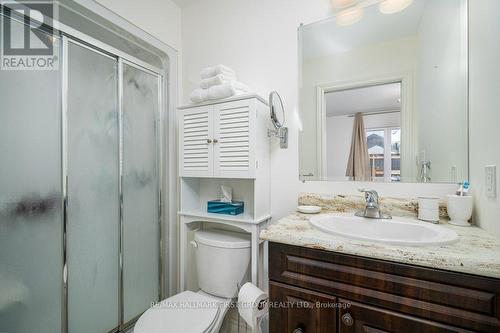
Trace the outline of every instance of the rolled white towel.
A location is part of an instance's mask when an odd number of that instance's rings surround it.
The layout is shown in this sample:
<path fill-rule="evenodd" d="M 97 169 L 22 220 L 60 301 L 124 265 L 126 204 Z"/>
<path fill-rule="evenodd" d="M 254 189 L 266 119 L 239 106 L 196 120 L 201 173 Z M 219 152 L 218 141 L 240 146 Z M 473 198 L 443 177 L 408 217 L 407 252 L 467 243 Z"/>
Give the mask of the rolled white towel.
<path fill-rule="evenodd" d="M 209 79 L 202 80 L 200 83 L 200 88 L 205 89 L 210 89 L 210 88 L 219 86 L 224 85 L 230 85 L 234 87 L 234 89 L 239 90 L 243 92 L 249 92 L 250 90 L 248 86 L 238 81 L 234 80 L 227 80 L 225 75 L 218 75 L 214 77 Z"/>
<path fill-rule="evenodd" d="M 214 86 L 209 88 L 208 91 L 208 99 L 211 100 L 221 99 L 233 96 L 237 93 L 237 89 L 235 88 L 234 84 L 228 82 L 221 85 Z"/>
<path fill-rule="evenodd" d="M 193 90 L 190 95 L 190 100 L 194 103 L 201 103 L 207 100 L 208 100 L 208 89 L 203 89 L 199 88 Z"/>
<path fill-rule="evenodd" d="M 201 79 L 207 79 L 218 75 L 221 74 L 229 76 L 233 76 L 236 80 L 236 74 L 234 70 L 224 65 L 220 64 L 215 66 L 208 67 L 204 69 L 200 72 L 200 75 Z"/>
<path fill-rule="evenodd" d="M 209 100 L 214 100 L 226 98 L 236 95 L 241 94 L 248 92 L 248 87 L 245 85 L 235 81 L 231 82 L 225 82 L 224 84 L 213 86 L 207 89 L 194 89 L 190 96 L 190 100 L 195 103 L 200 103 Z"/>
<path fill-rule="evenodd" d="M 207 89 L 213 86 L 225 84 L 223 83 L 228 82 L 236 81 L 236 76 L 234 75 L 222 74 L 218 74 L 218 75 L 208 78 L 201 80 L 200 85 L 201 89 Z"/>

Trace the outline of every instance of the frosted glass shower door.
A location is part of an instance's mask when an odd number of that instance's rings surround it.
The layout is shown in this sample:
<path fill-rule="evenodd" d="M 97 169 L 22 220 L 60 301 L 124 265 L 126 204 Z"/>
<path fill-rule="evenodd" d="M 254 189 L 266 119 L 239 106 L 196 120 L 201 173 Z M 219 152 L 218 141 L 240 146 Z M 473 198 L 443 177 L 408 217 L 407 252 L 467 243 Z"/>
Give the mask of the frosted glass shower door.
<path fill-rule="evenodd" d="M 159 293 L 159 274 L 160 238 L 159 215 L 157 151 L 157 117 L 159 109 L 159 80 L 157 76 L 123 62 L 123 114 L 122 119 L 123 125 L 123 285 L 124 307 L 124 323 L 129 322 L 151 306 L 152 302 L 158 301 Z"/>
<path fill-rule="evenodd" d="M 19 333 L 33 332 L 42 333 L 61 332 L 62 269 L 63 265 L 62 252 L 62 239 L 61 144 L 60 70 L 17 70 L 11 71 L 1 69 L 0 74 L 0 332 Z M 23 40 L 24 25 L 11 21 L 12 35 L 14 43 Z M 58 53 L 60 49 L 60 39 L 54 38 L 54 53 Z"/>
<path fill-rule="evenodd" d="M 68 200 L 67 252 L 68 272 L 68 321 L 69 333 L 102 333 L 110 331 L 119 325 L 119 197 L 119 186 L 118 83 L 117 60 L 111 57 L 75 43 L 68 41 L 67 90 L 67 148 Z"/>

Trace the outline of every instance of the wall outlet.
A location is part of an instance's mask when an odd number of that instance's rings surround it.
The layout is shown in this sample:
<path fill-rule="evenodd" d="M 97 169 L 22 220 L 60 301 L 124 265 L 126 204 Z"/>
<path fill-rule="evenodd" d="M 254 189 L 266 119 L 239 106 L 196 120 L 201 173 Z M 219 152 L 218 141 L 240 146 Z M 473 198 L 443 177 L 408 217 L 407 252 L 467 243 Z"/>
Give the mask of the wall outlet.
<path fill-rule="evenodd" d="M 485 167 L 485 192 L 487 197 L 492 198 L 496 198 L 496 165 L 488 165 L 486 166 Z"/>

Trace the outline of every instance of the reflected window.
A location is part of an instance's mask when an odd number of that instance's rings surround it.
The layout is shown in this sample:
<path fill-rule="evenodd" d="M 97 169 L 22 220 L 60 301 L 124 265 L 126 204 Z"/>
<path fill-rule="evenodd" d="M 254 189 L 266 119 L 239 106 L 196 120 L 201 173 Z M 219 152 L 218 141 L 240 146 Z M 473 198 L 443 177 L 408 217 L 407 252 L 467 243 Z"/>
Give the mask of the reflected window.
<path fill-rule="evenodd" d="M 400 156 L 401 140 L 401 128 L 394 128 L 390 130 L 391 134 L 391 181 L 401 181 L 401 165 L 400 160 L 401 154 Z"/>
<path fill-rule="evenodd" d="M 401 175 L 400 157 L 401 137 L 401 128 L 387 127 L 388 128 L 366 129 L 366 133 L 368 152 L 370 160 L 370 167 L 371 177 L 373 181 L 384 181 L 399 182 Z M 390 147 L 390 149 L 386 149 L 386 147 Z"/>
<path fill-rule="evenodd" d="M 367 136 L 368 152 L 370 158 L 370 162 L 371 176 L 373 180 L 384 180 L 384 172 L 385 138 L 385 130 L 367 130 L 366 133 Z"/>

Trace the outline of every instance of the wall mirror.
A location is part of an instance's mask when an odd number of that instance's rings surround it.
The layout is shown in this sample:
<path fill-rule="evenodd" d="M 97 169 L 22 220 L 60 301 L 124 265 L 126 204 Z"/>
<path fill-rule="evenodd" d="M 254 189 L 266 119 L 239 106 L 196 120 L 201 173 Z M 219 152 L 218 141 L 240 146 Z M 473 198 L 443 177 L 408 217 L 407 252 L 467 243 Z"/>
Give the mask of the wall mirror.
<path fill-rule="evenodd" d="M 397 182 L 459 182 L 468 178 L 468 69 L 467 0 L 434 0 L 392 1 L 404 5 L 388 8 L 385 1 L 342 1 L 332 0 L 334 14 L 331 18 L 299 27 L 300 125 L 300 180 L 347 180 Z"/>

